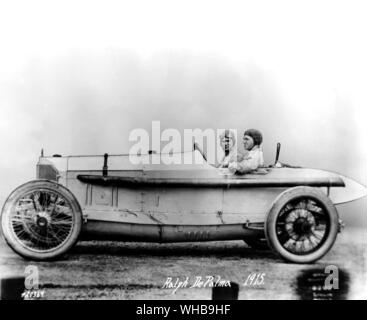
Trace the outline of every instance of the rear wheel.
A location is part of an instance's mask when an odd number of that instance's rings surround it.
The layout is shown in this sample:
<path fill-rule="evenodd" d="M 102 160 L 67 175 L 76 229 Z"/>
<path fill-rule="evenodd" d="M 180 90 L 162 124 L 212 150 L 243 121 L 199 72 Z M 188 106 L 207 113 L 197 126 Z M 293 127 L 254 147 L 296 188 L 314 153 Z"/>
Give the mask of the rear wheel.
<path fill-rule="evenodd" d="M 334 243 L 338 232 L 338 214 L 331 200 L 323 193 L 318 189 L 307 187 L 296 187 L 286 191 L 280 195 L 274 203 L 268 215 L 265 226 L 265 233 L 270 247 L 281 256 L 288 261 L 299 263 L 310 263 L 319 259 L 327 253 Z"/>
<path fill-rule="evenodd" d="M 53 259 L 60 256 L 70 249 L 76 242 L 80 233 L 82 222 L 82 213 L 79 204 L 71 192 L 64 187 L 54 182 L 38 180 L 26 183 L 13 191 L 6 201 L 3 208 L 1 218 L 1 224 L 4 237 L 11 248 L 16 252 L 24 257 L 35 260 L 46 260 Z"/>

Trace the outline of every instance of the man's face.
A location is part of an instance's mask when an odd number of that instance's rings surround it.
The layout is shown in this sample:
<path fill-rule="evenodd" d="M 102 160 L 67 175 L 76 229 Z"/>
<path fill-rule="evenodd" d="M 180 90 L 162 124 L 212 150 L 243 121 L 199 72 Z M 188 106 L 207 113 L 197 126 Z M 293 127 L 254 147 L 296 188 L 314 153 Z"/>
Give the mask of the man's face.
<path fill-rule="evenodd" d="M 233 147 L 234 146 L 233 139 L 229 138 L 231 137 L 225 136 L 221 138 L 220 144 L 223 150 L 226 151 L 230 151 Z"/>
<path fill-rule="evenodd" d="M 254 141 L 252 137 L 247 135 L 244 135 L 243 139 L 244 147 L 248 151 L 252 149 L 254 145 Z"/>

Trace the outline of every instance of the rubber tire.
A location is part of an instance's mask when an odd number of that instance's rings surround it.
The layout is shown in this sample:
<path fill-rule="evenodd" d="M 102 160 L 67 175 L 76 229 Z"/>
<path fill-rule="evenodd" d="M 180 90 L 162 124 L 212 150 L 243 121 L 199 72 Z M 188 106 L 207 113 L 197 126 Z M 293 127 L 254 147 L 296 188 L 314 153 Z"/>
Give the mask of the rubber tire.
<path fill-rule="evenodd" d="M 287 190 L 280 194 L 274 202 L 267 216 L 265 223 L 265 234 L 270 248 L 287 261 L 297 263 L 311 263 L 323 257 L 331 248 L 335 242 L 338 231 L 338 223 L 339 219 L 337 211 L 330 199 L 320 190 L 315 188 L 304 186 L 299 186 Z M 328 234 L 326 239 L 319 249 L 309 254 L 303 255 L 297 255 L 286 250 L 279 242 L 276 232 L 276 221 L 279 214 L 283 207 L 288 203 L 288 202 L 300 197 L 309 197 L 321 202 L 324 207 L 325 211 L 329 218 L 330 224 L 329 234 Z"/>
<path fill-rule="evenodd" d="M 55 182 L 47 180 L 35 180 L 26 183 L 20 186 L 13 191 L 6 200 L 1 213 L 1 225 L 3 236 L 10 247 L 18 254 L 27 259 L 40 261 L 49 260 L 53 260 L 60 257 L 75 245 L 81 232 L 82 220 L 82 211 L 80 206 L 74 195 L 65 187 Z M 70 203 L 74 217 L 74 224 L 71 233 L 65 243 L 61 246 L 50 252 L 36 252 L 27 248 L 18 241 L 17 238 L 9 227 L 8 215 L 12 208 L 23 195 L 32 191 L 38 190 L 39 189 L 46 189 L 60 194 Z"/>

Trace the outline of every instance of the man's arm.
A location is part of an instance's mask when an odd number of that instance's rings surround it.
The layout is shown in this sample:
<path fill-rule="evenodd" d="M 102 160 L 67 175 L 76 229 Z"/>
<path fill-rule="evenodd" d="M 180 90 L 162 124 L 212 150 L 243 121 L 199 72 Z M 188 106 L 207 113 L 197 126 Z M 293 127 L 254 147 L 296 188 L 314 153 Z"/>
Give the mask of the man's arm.
<path fill-rule="evenodd" d="M 259 157 L 261 156 L 260 152 L 252 153 L 250 152 L 242 161 L 236 162 L 231 162 L 229 165 L 229 169 L 231 173 L 237 173 L 242 174 L 251 172 L 255 170 L 259 167 L 260 163 L 260 159 Z"/>

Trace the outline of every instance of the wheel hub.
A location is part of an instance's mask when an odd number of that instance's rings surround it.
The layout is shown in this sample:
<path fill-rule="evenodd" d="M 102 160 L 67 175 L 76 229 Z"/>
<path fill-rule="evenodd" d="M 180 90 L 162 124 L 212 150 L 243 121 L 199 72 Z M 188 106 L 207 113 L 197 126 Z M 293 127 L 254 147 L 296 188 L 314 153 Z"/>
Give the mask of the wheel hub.
<path fill-rule="evenodd" d="M 315 219 L 311 212 L 306 209 L 296 209 L 291 211 L 285 220 L 286 224 L 286 229 L 290 237 L 295 240 L 300 240 L 310 235 L 314 229 L 316 224 Z"/>
<path fill-rule="evenodd" d="M 51 218 L 49 214 L 43 211 L 41 212 L 39 212 L 36 217 L 36 221 L 37 226 L 43 229 L 47 228 L 47 227 L 51 222 Z"/>
<path fill-rule="evenodd" d="M 307 219 L 303 218 L 298 218 L 294 223 L 293 229 L 298 235 L 302 235 L 307 234 L 310 232 L 312 226 L 308 221 Z"/>
<path fill-rule="evenodd" d="M 45 218 L 41 217 L 37 219 L 37 225 L 42 228 L 46 228 L 47 226 L 47 220 Z"/>

